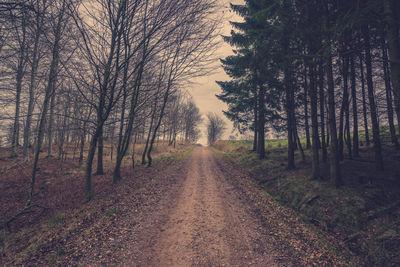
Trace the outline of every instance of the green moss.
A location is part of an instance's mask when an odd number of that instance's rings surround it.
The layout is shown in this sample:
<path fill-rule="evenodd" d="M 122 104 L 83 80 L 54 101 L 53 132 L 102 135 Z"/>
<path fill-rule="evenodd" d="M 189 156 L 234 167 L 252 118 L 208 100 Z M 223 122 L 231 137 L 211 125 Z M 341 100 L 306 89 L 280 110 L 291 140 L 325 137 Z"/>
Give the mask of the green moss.
<path fill-rule="evenodd" d="M 50 218 L 47 223 L 48 228 L 49 227 L 53 227 L 57 225 L 62 224 L 64 221 L 64 217 L 59 213 L 56 214 L 51 217 Z"/>

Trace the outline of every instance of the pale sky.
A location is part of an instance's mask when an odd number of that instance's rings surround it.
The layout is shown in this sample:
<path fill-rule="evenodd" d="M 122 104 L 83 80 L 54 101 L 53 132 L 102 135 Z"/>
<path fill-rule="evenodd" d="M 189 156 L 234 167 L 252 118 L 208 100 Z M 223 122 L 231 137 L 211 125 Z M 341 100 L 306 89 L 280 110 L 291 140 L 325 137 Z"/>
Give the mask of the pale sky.
<path fill-rule="evenodd" d="M 202 144 L 207 144 L 206 119 L 205 115 L 209 112 L 215 112 L 227 122 L 227 129 L 225 132 L 223 139 L 227 139 L 231 133 L 234 125 L 224 115 L 222 111 L 227 109 L 227 105 L 223 102 L 217 99 L 215 95 L 222 91 L 215 81 L 226 81 L 230 79 L 225 73 L 219 61 L 215 62 L 219 67 L 213 74 L 196 79 L 194 84 L 188 88 L 188 92 L 192 95 L 195 102 L 203 115 L 204 121 L 202 127 L 202 135 L 199 141 Z M 222 28 L 222 35 L 229 35 L 232 28 L 229 23 L 229 21 L 240 21 L 240 17 L 230 11 L 229 4 L 231 2 L 236 4 L 243 2 L 239 0 L 233 1 L 221 0 L 225 8 L 221 12 L 221 16 L 224 16 Z M 233 54 L 231 46 L 223 41 L 221 37 L 222 46 L 216 52 L 216 57 L 221 58 L 225 58 L 225 57 Z"/>

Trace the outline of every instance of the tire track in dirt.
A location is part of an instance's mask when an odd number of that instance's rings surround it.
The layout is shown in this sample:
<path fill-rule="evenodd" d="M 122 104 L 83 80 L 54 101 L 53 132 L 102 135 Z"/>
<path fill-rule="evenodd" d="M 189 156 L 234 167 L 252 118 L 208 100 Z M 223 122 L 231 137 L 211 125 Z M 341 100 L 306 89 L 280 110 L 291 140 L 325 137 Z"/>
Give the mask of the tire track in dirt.
<path fill-rule="evenodd" d="M 167 167 L 152 177 L 150 182 L 141 189 L 119 201 L 118 208 L 120 215 L 104 229 L 101 223 L 90 228 L 87 233 L 103 233 L 96 241 L 89 239 L 85 243 L 81 243 L 85 237 L 77 237 L 69 243 L 68 247 L 74 249 L 80 255 L 63 264 L 70 266 L 175 266 L 179 267 L 194 266 L 293 266 L 292 260 L 272 236 L 268 226 L 254 210 L 253 204 L 230 181 L 234 172 L 219 166 L 216 158 L 208 148 L 197 147 L 189 157 Z"/>
<path fill-rule="evenodd" d="M 103 200 L 103 205 L 94 205 L 86 207 L 88 213 L 85 218 L 69 236 L 53 246 L 46 248 L 47 253 L 38 258 L 32 258 L 23 266 L 46 266 L 50 265 L 67 266 L 175 266 L 179 267 L 196 266 L 361 266 L 356 258 L 349 254 L 338 256 L 331 249 L 340 250 L 344 247 L 332 238 L 319 232 L 310 230 L 303 224 L 294 211 L 282 206 L 254 185 L 247 172 L 223 160 L 217 159 L 208 148 L 197 147 L 189 157 L 171 162 L 153 169 L 143 169 L 141 175 L 142 183 L 127 179 L 115 189 L 113 196 Z M 67 253 L 54 262 L 54 254 L 61 249 Z M 107 207 L 113 207 L 116 213 L 108 217 L 104 215 Z M 329 240 L 329 244 L 320 242 L 321 237 Z"/>
<path fill-rule="evenodd" d="M 219 169 L 210 150 L 206 148 L 197 148 L 190 157 L 188 161 L 188 170 L 182 192 L 178 198 L 176 204 L 170 211 L 170 217 L 167 223 L 163 227 L 158 241 L 155 245 L 152 259 L 149 263 L 153 266 L 268 266 L 276 266 L 274 259 L 273 251 L 265 232 L 261 231 L 262 226 L 258 219 L 248 212 L 232 186 L 225 180 L 230 178 Z"/>

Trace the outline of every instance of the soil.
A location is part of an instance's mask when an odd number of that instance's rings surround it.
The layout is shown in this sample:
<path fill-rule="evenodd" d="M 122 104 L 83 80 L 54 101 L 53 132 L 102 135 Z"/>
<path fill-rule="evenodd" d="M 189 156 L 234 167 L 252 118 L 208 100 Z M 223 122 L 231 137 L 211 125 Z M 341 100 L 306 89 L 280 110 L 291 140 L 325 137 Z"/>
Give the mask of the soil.
<path fill-rule="evenodd" d="M 263 265 L 272 266 L 276 265 L 275 247 L 270 244 L 268 236 L 259 219 L 251 211 L 251 207 L 244 202 L 233 186 L 228 183 L 228 177 L 219 169 L 211 152 L 205 148 L 198 148 L 187 162 L 185 168 L 184 179 L 179 187 L 179 193 L 173 201 L 172 206 L 167 212 L 169 217 L 165 224 L 158 225 L 160 232 L 154 246 L 144 255 L 152 255 L 147 259 L 143 259 L 143 265 L 160 266 L 230 266 L 234 265 L 245 266 L 254 265 L 258 266 Z"/>
<path fill-rule="evenodd" d="M 315 264 L 319 266 L 330 265 L 359 265 L 356 258 L 343 252 L 337 254 L 331 251 L 341 251 L 342 245 L 331 237 L 315 231 L 304 225 L 292 210 L 284 208 L 252 183 L 245 171 L 216 158 L 208 148 L 198 146 L 191 155 L 185 159 L 175 162 L 147 174 L 149 181 L 138 188 L 133 188 L 129 180 L 114 190 L 114 200 L 108 200 L 113 212 L 98 212 L 84 218 L 67 236 L 54 240 L 24 262 L 25 266 L 47 265 L 52 264 L 64 266 L 96 266 L 100 265 L 113 266 L 299 266 Z M 97 204 L 85 206 L 85 210 L 100 209 Z"/>

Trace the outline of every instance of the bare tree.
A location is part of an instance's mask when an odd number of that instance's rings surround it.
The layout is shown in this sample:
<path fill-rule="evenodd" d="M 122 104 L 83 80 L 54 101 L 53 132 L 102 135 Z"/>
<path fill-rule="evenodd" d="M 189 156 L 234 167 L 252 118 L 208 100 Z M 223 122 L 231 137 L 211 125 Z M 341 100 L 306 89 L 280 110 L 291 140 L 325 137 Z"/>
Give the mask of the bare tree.
<path fill-rule="evenodd" d="M 217 114 L 213 113 L 208 113 L 207 116 L 207 134 L 208 144 L 211 145 L 215 143 L 216 141 L 222 137 L 224 132 L 226 129 L 226 124 Z"/>
<path fill-rule="evenodd" d="M 67 12 L 68 5 L 70 4 L 69 0 L 64 0 L 58 4 L 54 3 L 52 7 L 52 19 L 53 25 L 52 32 L 53 36 L 52 45 L 51 61 L 48 79 L 42 106 L 42 111 L 39 122 L 37 136 L 36 147 L 32 172 L 30 188 L 26 205 L 28 207 L 30 206 L 34 190 L 37 168 L 39 160 L 39 156 L 41 149 L 44 134 L 46 117 L 49 105 L 50 99 L 54 93 L 55 86 L 57 74 L 59 69 L 60 53 L 61 42 L 63 37 L 64 32 L 68 23 L 69 19 Z"/>
<path fill-rule="evenodd" d="M 29 155 L 28 151 L 30 144 L 31 127 L 35 101 L 34 96 L 36 85 L 36 80 L 37 72 L 39 65 L 40 58 L 40 54 L 43 54 L 44 47 L 40 45 L 40 41 L 43 33 L 44 25 L 45 14 L 47 7 L 47 0 L 36 0 L 35 7 L 36 13 L 34 17 L 32 29 L 33 33 L 33 49 L 31 57 L 30 70 L 29 92 L 28 109 L 26 117 L 24 132 L 23 149 L 23 156 L 27 159 Z"/>
<path fill-rule="evenodd" d="M 184 130 L 184 138 L 186 143 L 192 142 L 192 143 L 197 141 L 200 137 L 200 131 L 198 127 L 202 122 L 203 121 L 202 117 L 198 108 L 191 98 L 183 105 L 182 110 L 182 122 Z"/>

